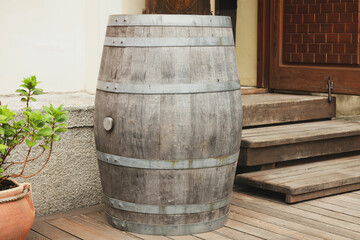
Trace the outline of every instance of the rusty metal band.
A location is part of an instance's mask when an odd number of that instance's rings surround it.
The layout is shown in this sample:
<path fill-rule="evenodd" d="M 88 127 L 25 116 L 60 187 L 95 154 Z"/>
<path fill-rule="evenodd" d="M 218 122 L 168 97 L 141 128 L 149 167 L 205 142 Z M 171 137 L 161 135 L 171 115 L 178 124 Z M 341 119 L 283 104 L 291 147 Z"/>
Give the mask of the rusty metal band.
<path fill-rule="evenodd" d="M 114 227 L 125 231 L 142 234 L 155 235 L 166 235 L 170 236 L 181 235 L 187 235 L 211 231 L 221 227 L 226 223 L 229 214 L 227 214 L 219 218 L 212 221 L 196 223 L 178 225 L 154 225 L 137 223 L 128 221 L 114 217 L 110 215 L 106 212 L 107 221 Z"/>
<path fill-rule="evenodd" d="M 203 16 L 181 15 L 163 15 L 148 14 L 144 15 L 113 15 L 109 16 L 108 22 L 108 26 L 162 26 L 190 27 L 219 27 L 232 28 L 231 18 L 226 16 Z"/>
<path fill-rule="evenodd" d="M 177 205 L 154 205 L 134 203 L 122 201 L 117 199 L 111 198 L 105 195 L 104 196 L 104 202 L 110 207 L 125 211 L 141 213 L 150 214 L 162 214 L 166 215 L 177 214 L 190 214 L 194 213 L 207 212 L 221 208 L 230 205 L 232 194 L 222 199 L 216 201 L 205 203 L 199 204 Z"/>
<path fill-rule="evenodd" d="M 106 37 L 104 43 L 105 46 L 118 47 L 198 47 L 221 46 L 234 46 L 234 41 L 233 37 Z"/>
<path fill-rule="evenodd" d="M 227 156 L 217 157 L 213 158 L 199 159 L 177 160 L 155 160 L 132 158 L 126 157 L 104 153 L 100 151 L 97 151 L 97 156 L 99 160 L 105 162 L 109 164 L 126 167 L 146 169 L 170 169 L 168 170 L 177 169 L 189 169 L 206 168 L 217 167 L 232 164 L 238 161 L 240 152 Z"/>
<path fill-rule="evenodd" d="M 203 93 L 218 92 L 233 91 L 238 90 L 241 88 L 239 80 L 222 82 L 210 83 L 206 83 L 172 84 L 157 84 L 153 83 L 149 84 L 134 84 L 116 83 L 98 80 L 97 85 L 97 89 L 103 91 L 115 93 L 136 94 L 182 94 Z"/>

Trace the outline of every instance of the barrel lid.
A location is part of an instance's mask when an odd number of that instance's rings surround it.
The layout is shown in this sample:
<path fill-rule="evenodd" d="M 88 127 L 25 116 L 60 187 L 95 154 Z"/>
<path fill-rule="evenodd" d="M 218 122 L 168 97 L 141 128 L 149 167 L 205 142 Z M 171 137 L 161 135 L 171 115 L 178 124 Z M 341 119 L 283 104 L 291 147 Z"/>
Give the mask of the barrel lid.
<path fill-rule="evenodd" d="M 109 15 L 108 26 L 166 26 L 189 27 L 220 27 L 231 28 L 231 18 L 227 16 L 221 16 L 199 15 L 175 15 L 165 14 L 161 15 L 153 14 L 145 14 L 141 15 Z"/>

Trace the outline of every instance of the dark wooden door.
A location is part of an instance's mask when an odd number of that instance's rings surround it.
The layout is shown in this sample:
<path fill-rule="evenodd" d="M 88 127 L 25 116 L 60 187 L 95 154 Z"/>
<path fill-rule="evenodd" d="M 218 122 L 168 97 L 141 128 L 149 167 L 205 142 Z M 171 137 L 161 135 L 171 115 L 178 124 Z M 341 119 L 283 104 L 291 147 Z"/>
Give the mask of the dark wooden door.
<path fill-rule="evenodd" d="M 146 0 L 146 13 L 149 14 L 190 14 L 205 15 L 209 15 L 210 13 L 210 0 Z"/>
<path fill-rule="evenodd" d="M 271 0 L 270 5 L 270 35 L 269 84 L 271 89 L 298 90 L 305 91 L 326 92 L 327 79 L 330 78 L 334 86 L 333 92 L 347 94 L 360 94 L 360 70 L 359 37 L 360 27 L 359 23 L 360 15 L 360 5 L 359 0 L 325 0 L 321 1 L 317 0 Z"/>

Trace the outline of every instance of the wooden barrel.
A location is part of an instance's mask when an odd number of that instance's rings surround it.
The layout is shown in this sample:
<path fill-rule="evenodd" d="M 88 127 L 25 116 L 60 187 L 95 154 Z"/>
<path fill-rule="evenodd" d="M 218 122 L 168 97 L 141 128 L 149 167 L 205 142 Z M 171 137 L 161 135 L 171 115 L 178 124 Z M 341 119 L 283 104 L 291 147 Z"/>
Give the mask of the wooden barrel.
<path fill-rule="evenodd" d="M 163 15 L 114 15 L 109 18 L 97 88 L 95 108 L 95 132 L 98 160 L 108 221 L 115 227 L 123 230 L 137 233 L 159 235 L 183 235 L 209 231 L 221 227 L 226 221 L 228 215 L 236 166 L 240 148 L 242 117 L 241 97 L 230 18 L 217 16 Z"/>

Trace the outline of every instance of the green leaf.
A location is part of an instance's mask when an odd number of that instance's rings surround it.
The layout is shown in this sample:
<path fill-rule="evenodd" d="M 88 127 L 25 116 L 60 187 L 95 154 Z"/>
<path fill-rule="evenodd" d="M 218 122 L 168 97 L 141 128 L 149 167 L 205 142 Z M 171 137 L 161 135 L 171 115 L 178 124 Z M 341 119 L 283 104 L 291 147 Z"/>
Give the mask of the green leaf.
<path fill-rule="evenodd" d="M 4 135 L 5 131 L 4 128 L 0 127 L 0 135 Z"/>
<path fill-rule="evenodd" d="M 7 118 L 7 116 L 5 115 L 0 115 L 0 122 L 2 122 L 6 120 Z"/>
<path fill-rule="evenodd" d="M 61 139 L 58 135 L 54 135 L 53 140 L 54 141 L 60 141 Z"/>
<path fill-rule="evenodd" d="M 44 94 L 43 90 L 41 89 L 35 89 L 33 93 L 35 95 L 39 95 Z"/>
<path fill-rule="evenodd" d="M 30 147 L 32 147 L 36 145 L 36 141 L 31 141 L 27 139 L 26 140 L 26 144 Z"/>
<path fill-rule="evenodd" d="M 1 144 L 0 145 L 0 150 L 6 150 L 8 146 Z"/>
<path fill-rule="evenodd" d="M 69 129 L 65 128 L 58 128 L 58 127 L 53 130 L 57 133 L 65 132 Z"/>
<path fill-rule="evenodd" d="M 36 127 L 39 128 L 40 128 L 44 127 L 45 123 L 45 121 L 40 121 L 36 123 Z"/>
<path fill-rule="evenodd" d="M 68 120 L 69 118 L 69 116 L 67 115 L 61 115 L 57 117 L 56 116 L 56 121 L 59 122 L 64 122 Z"/>
<path fill-rule="evenodd" d="M 25 98 L 21 98 L 22 103 L 23 102 L 27 102 L 27 99 Z"/>
<path fill-rule="evenodd" d="M 35 136 L 34 139 L 38 141 L 43 139 L 42 138 L 41 136 L 40 136 Z"/>
<path fill-rule="evenodd" d="M 46 106 L 42 106 L 42 107 L 46 113 L 51 114 L 49 115 L 53 115 L 51 109 L 50 108 Z"/>
<path fill-rule="evenodd" d="M 21 94 L 19 95 L 23 95 L 28 96 L 28 92 L 22 89 L 18 89 L 15 91 Z"/>
<path fill-rule="evenodd" d="M 43 136 L 45 137 L 50 136 L 54 133 L 53 132 L 50 128 L 46 128 L 42 129 L 37 132 L 37 136 Z"/>
<path fill-rule="evenodd" d="M 38 101 L 35 99 L 36 98 L 30 97 L 30 101 L 31 100 L 34 102 Z"/>
<path fill-rule="evenodd" d="M 50 150 L 50 147 L 45 145 L 42 145 L 43 148 L 48 150 L 49 148 Z"/>

